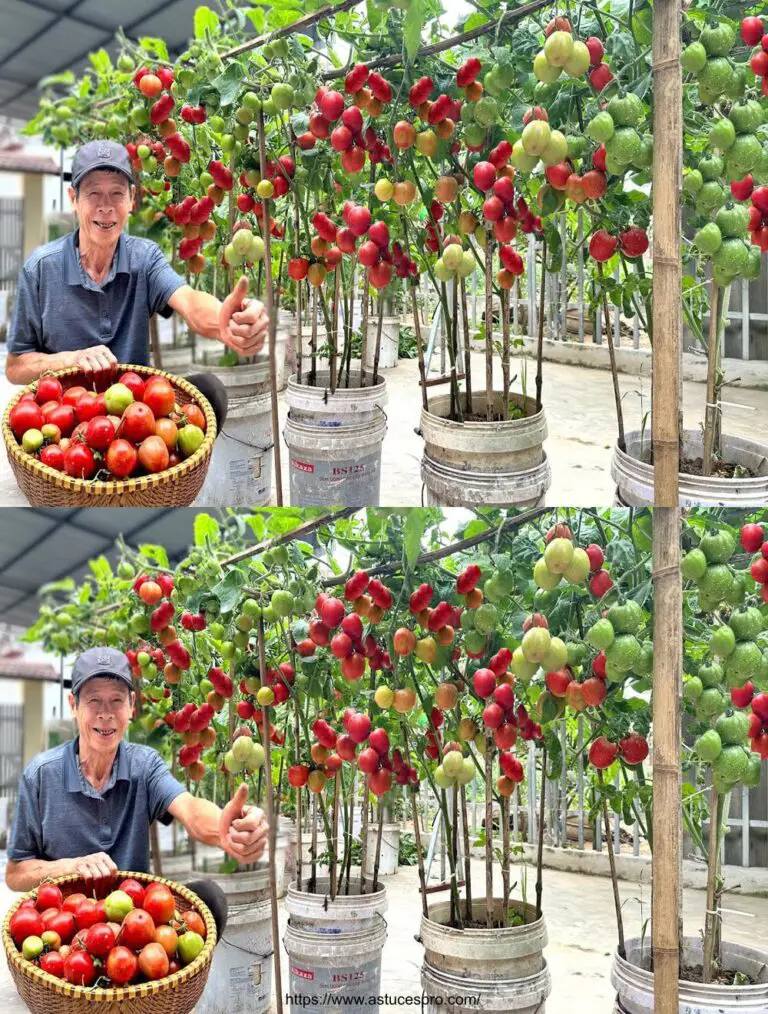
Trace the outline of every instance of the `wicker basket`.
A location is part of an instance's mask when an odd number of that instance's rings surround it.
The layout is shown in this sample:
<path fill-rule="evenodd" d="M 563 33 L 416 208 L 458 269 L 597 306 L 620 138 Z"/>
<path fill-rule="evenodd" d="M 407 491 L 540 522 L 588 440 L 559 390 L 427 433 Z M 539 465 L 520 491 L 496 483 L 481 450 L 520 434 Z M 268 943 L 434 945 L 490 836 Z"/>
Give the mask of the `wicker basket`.
<path fill-rule="evenodd" d="M 204 442 L 193 455 L 163 472 L 122 480 L 106 481 L 77 479 L 41 463 L 38 459 L 23 451 L 10 428 L 9 413 L 27 391 L 36 392 L 37 382 L 27 386 L 12 399 L 3 415 L 2 430 L 9 461 L 19 486 L 31 506 L 46 507 L 177 507 L 190 505 L 199 493 L 205 479 L 216 435 L 216 419 L 210 404 L 194 386 L 182 378 L 148 367 L 132 365 L 120 365 L 111 376 L 101 378 L 95 385 L 92 376 L 88 376 L 76 367 L 53 373 L 66 388 L 81 384 L 89 389 L 105 390 L 121 372 L 132 371 L 145 376 L 155 375 L 165 377 L 173 384 L 180 407 L 194 401 L 200 406 L 206 416 L 206 430 Z"/>
<path fill-rule="evenodd" d="M 10 919 L 26 898 L 36 898 L 36 890 L 25 895 L 14 904 L 5 917 L 2 936 L 9 969 L 20 996 L 33 1014 L 189 1014 L 201 996 L 207 980 L 216 940 L 216 926 L 211 912 L 193 892 L 175 882 L 143 873 L 117 872 L 111 880 L 102 884 L 101 895 L 105 895 L 125 878 L 134 878 L 142 883 L 158 882 L 172 889 L 180 914 L 195 908 L 207 924 L 205 944 L 199 955 L 188 965 L 177 972 L 162 979 L 119 988 L 104 988 L 75 986 L 44 971 L 23 957 L 16 947 L 9 931 Z M 65 896 L 83 890 L 84 882 L 77 874 L 54 879 Z"/>

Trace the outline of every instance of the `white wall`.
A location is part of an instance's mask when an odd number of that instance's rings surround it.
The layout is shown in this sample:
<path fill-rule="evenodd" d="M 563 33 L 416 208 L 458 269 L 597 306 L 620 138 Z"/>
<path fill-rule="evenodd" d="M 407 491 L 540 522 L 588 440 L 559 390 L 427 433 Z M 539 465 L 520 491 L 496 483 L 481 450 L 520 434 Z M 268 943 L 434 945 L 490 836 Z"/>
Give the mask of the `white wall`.
<path fill-rule="evenodd" d="M 67 190 L 68 184 L 64 184 L 63 205 L 60 199 L 60 183 L 58 177 L 46 176 L 44 183 L 44 214 L 61 210 L 68 211 L 72 209 L 67 196 Z M 22 137 L 20 139 L 24 145 L 26 153 L 47 156 L 59 165 L 59 150 L 45 145 L 40 137 Z M 23 197 L 21 174 L 6 173 L 0 172 L 0 197 Z M 65 151 L 64 164 L 65 171 L 69 170 L 74 149 Z"/>

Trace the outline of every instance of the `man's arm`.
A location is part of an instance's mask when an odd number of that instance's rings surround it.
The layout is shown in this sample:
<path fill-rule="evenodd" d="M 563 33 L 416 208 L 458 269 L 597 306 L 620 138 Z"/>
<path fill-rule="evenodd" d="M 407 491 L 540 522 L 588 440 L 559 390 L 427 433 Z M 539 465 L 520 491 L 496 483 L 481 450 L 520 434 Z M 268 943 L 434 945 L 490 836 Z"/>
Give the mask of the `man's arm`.
<path fill-rule="evenodd" d="M 42 373 L 76 366 L 88 373 L 96 373 L 110 369 L 118 362 L 108 347 L 100 345 L 85 349 L 56 353 L 28 352 L 17 354 L 8 353 L 6 363 L 6 377 L 12 384 L 25 385 L 38 379 Z"/>
<path fill-rule="evenodd" d="M 18 861 L 8 861 L 5 873 L 5 882 L 12 891 L 24 892 L 34 889 L 45 879 L 63 876 L 76 873 L 87 880 L 95 881 L 109 876 L 118 870 L 113 860 L 105 853 L 97 853 L 82 857 L 68 858 L 51 861 L 32 858 Z"/>
<path fill-rule="evenodd" d="M 187 792 L 182 793 L 173 800 L 168 807 L 168 812 L 182 823 L 190 836 L 206 844 L 221 848 L 242 863 L 253 863 L 263 855 L 267 842 L 268 827 L 261 810 L 256 807 L 245 805 L 248 793 L 247 787 L 244 783 L 223 810 L 211 802 L 194 796 Z"/>
<path fill-rule="evenodd" d="M 210 294 L 184 285 L 176 289 L 168 299 L 168 305 L 182 316 L 190 328 L 201 336 L 220 341 L 242 356 L 253 356 L 263 348 L 269 324 L 263 304 L 257 300 L 244 298 L 249 284 L 243 275 L 233 291 L 226 298 L 223 303 Z"/>

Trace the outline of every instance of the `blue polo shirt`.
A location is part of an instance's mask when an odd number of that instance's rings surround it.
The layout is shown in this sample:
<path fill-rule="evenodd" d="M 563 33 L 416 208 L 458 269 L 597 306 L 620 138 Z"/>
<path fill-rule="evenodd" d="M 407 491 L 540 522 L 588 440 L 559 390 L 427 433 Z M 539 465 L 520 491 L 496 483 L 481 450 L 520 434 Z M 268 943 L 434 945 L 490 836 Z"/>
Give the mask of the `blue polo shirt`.
<path fill-rule="evenodd" d="M 54 353 L 104 345 L 110 348 L 119 363 L 149 365 L 149 319 L 154 312 L 170 318 L 169 297 L 186 282 L 170 265 L 158 245 L 146 239 L 121 233 L 107 278 L 100 286 L 92 280 L 81 264 L 79 252 L 79 229 L 34 250 L 20 272 L 8 340 L 8 352 L 16 355 L 28 352 Z"/>
<path fill-rule="evenodd" d="M 23 772 L 8 844 L 8 860 L 15 861 L 34 859 L 51 860 L 79 857 L 98 852 L 107 852 L 121 871 L 149 872 L 149 826 L 154 819 L 169 825 L 173 818 L 166 812 L 174 799 L 186 790 L 172 775 L 160 755 L 149 746 L 121 741 L 107 784 L 100 794 L 91 786 L 80 769 L 78 738 L 36 755 Z"/>

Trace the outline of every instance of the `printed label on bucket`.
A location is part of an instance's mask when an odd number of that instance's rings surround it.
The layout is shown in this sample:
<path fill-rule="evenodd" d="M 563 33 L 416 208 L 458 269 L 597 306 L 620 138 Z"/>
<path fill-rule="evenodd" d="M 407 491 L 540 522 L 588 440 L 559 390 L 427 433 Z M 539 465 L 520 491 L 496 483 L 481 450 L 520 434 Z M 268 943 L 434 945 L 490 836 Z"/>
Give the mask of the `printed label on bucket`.
<path fill-rule="evenodd" d="M 310 462 L 290 457 L 290 482 L 291 502 L 292 506 L 342 506 L 355 508 L 378 504 L 379 498 L 381 456 L 379 451 L 369 456 L 357 459 L 331 462 L 322 460 Z"/>
<path fill-rule="evenodd" d="M 262 962 L 258 961 L 247 965 L 232 965 L 228 970 L 228 981 L 226 1011 L 230 1014 L 253 1014 L 258 1011 L 266 1011 L 269 1006 L 271 991 L 271 974 L 263 982 L 262 967 Z"/>
<path fill-rule="evenodd" d="M 290 989 L 292 1006 L 311 1007 L 315 1011 L 335 1011 L 341 1006 L 356 1005 L 352 998 L 360 998 L 360 1005 L 367 1003 L 369 998 L 378 996 L 380 990 L 381 968 L 381 957 L 380 952 L 375 959 L 363 965 L 343 965 L 331 968 L 325 967 L 306 968 L 290 965 Z"/>

